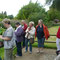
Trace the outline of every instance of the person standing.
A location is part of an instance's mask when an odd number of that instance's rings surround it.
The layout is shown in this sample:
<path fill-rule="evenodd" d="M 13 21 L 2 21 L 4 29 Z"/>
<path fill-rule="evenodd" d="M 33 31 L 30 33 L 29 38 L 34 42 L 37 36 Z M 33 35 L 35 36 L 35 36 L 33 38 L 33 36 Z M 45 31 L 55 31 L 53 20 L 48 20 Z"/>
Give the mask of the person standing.
<path fill-rule="evenodd" d="M 60 27 L 59 27 L 56 37 L 57 37 L 56 42 L 57 50 L 57 54 L 58 56 L 54 59 L 56 60 L 60 60 Z"/>
<path fill-rule="evenodd" d="M 57 45 L 57 51 L 60 51 L 60 26 L 57 33 L 56 45 Z"/>
<path fill-rule="evenodd" d="M 43 52 L 44 45 L 45 39 L 46 38 L 47 40 L 49 36 L 49 32 L 47 28 L 43 23 L 42 19 L 41 19 L 38 21 L 38 25 L 36 26 L 35 37 L 36 38 L 37 36 L 38 42 L 38 49 L 37 53 L 42 52 Z"/>
<path fill-rule="evenodd" d="M 29 48 L 30 55 L 32 52 L 32 45 L 30 39 L 33 38 L 34 38 L 35 31 L 34 22 L 32 21 L 30 22 L 29 23 L 29 27 L 27 28 L 25 38 L 26 38 L 25 42 L 26 46 L 25 51 L 26 53 L 28 50 L 28 43 L 29 41 L 30 49 Z"/>
<path fill-rule="evenodd" d="M 25 32 L 28 26 L 27 25 L 25 21 L 26 20 L 22 20 L 21 22 L 23 26 L 24 32 Z M 24 35 L 23 45 L 23 49 L 25 46 L 25 36 L 26 32 Z"/>
<path fill-rule="evenodd" d="M 12 27 L 9 19 L 4 19 L 3 21 L 3 25 L 7 28 L 3 35 L 0 35 L 0 39 L 4 40 L 4 60 L 13 60 L 13 45 L 14 47 L 13 43 L 14 45 L 15 36 L 13 27 Z"/>
<path fill-rule="evenodd" d="M 23 29 L 19 22 L 17 22 L 16 25 L 17 29 L 16 27 L 15 33 L 17 41 L 16 39 L 16 41 L 17 53 L 16 57 L 22 56 L 22 48 L 21 44 L 23 41 L 24 30 Z"/>

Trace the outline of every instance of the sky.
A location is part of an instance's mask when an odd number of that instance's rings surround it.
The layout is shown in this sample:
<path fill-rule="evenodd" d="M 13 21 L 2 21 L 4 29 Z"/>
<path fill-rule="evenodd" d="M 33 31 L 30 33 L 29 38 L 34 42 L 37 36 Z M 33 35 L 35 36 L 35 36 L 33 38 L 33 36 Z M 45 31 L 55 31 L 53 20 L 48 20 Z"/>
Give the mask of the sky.
<path fill-rule="evenodd" d="M 28 4 L 30 0 L 1 0 L 0 3 L 0 12 L 4 11 L 2 12 L 7 11 L 8 16 L 9 15 L 14 14 L 12 15 L 16 16 L 21 8 L 22 6 L 23 8 L 23 6 Z M 44 6 L 45 4 L 45 0 L 38 0 L 38 1 L 40 4 Z M 47 6 L 45 6 L 46 10 L 49 10 L 49 7 Z M 31 1 L 35 3 L 37 0 L 33 0 Z"/>

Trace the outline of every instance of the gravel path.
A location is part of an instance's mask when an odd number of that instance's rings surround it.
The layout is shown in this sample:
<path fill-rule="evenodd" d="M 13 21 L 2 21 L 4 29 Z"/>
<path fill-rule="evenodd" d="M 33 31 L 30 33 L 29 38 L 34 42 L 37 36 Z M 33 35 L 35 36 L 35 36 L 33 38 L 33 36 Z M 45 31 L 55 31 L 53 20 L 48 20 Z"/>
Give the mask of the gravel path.
<path fill-rule="evenodd" d="M 28 53 L 30 52 L 24 53 L 25 48 L 24 50 L 23 48 L 23 56 L 21 57 L 15 58 L 15 60 L 54 60 L 56 56 L 56 52 L 55 54 L 56 50 L 52 49 L 44 49 L 44 53 L 37 53 L 39 54 L 36 53 L 37 49 L 38 48 L 33 48 L 33 53 L 31 54 Z"/>

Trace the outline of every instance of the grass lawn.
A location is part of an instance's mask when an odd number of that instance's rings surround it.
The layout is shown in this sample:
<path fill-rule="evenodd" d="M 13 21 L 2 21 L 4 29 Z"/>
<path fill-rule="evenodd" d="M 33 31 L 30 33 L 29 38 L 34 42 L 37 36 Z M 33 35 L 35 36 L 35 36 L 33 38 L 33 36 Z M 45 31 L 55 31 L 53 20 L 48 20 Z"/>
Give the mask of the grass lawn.
<path fill-rule="evenodd" d="M 0 48 L 0 55 L 3 59 L 4 57 L 4 48 Z"/>
<path fill-rule="evenodd" d="M 58 30 L 59 26 L 55 26 L 50 28 L 49 29 L 50 34 L 55 35 L 56 35 L 56 34 Z M 55 48 L 56 50 L 56 43 L 45 43 L 45 48 Z M 0 48 L 0 55 L 3 59 L 4 57 L 4 48 Z M 55 36 L 51 36 L 47 41 L 56 41 L 56 37 Z M 36 41 L 33 45 L 33 47 L 38 47 L 38 43 Z M 13 54 L 16 54 L 16 49 L 15 47 Z M 37 39 L 36 38 L 36 40 L 37 40 Z"/>

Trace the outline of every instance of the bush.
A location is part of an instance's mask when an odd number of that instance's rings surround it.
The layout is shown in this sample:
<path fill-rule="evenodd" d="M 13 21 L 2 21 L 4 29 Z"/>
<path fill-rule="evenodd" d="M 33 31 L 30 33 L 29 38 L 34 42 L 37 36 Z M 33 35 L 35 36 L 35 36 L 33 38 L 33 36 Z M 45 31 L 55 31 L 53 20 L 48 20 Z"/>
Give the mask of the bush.
<path fill-rule="evenodd" d="M 5 30 L 5 29 L 1 27 L 0 30 L 0 35 L 2 35 Z"/>

